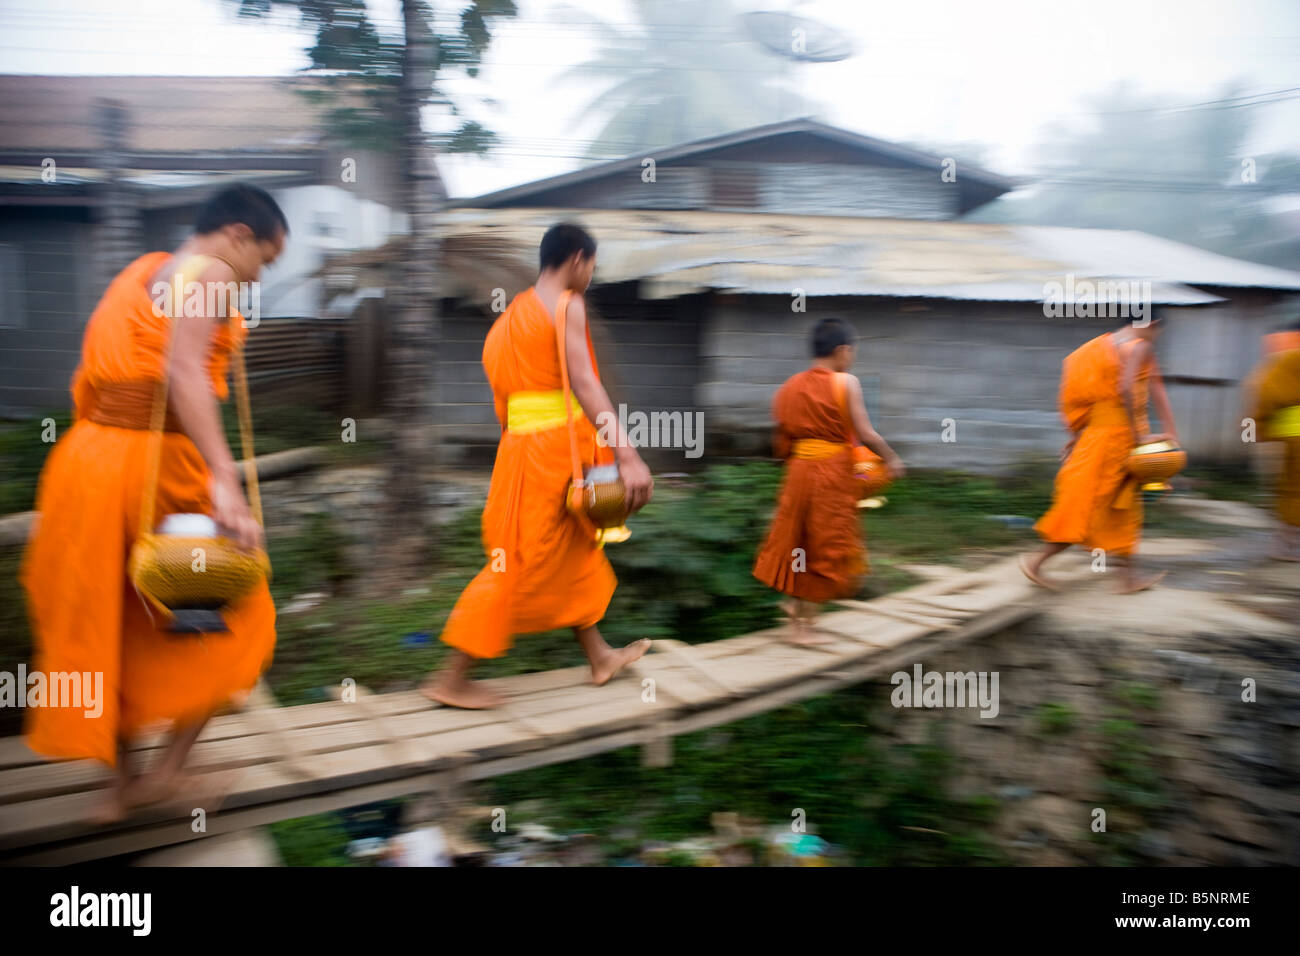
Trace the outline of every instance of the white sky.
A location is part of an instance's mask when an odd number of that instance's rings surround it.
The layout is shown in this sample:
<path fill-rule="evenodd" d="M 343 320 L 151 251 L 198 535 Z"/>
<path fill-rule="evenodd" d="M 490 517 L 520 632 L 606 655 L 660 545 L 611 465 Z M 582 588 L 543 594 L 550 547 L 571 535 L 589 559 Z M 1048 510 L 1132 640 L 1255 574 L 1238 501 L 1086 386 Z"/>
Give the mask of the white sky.
<path fill-rule="evenodd" d="M 1296 88 L 1290 99 L 1249 110 L 1258 123 L 1247 153 L 1287 149 L 1300 152 L 1300 2 L 1294 0 L 813 0 L 734 0 L 737 11 L 788 9 L 837 26 L 855 42 L 857 55 L 841 63 L 800 65 L 804 94 L 827 105 L 826 121 L 884 139 L 956 143 L 978 140 L 991 146 L 991 167 L 1008 174 L 1032 173 L 1030 150 L 1053 123 L 1088 124 L 1089 97 L 1126 83 L 1135 91 L 1190 105 L 1219 97 L 1227 83 L 1237 80 L 1245 94 Z M 76 74 L 279 75 L 302 68 L 308 35 L 278 23 L 239 21 L 232 1 L 203 0 L 0 0 L 0 72 Z M 556 13 L 565 5 L 582 8 L 607 20 L 631 21 L 630 5 L 623 0 L 517 0 L 522 16 L 502 24 L 478 80 L 457 80 L 447 88 L 496 105 L 473 105 L 469 113 L 502 136 L 503 146 L 485 158 L 445 158 L 441 165 L 451 193 L 467 196 L 575 168 L 585 140 L 596 128 L 579 114 L 585 100 L 598 93 L 552 83 L 557 72 L 595 52 L 591 34 Z M 400 25 L 399 0 L 369 0 L 381 25 Z"/>

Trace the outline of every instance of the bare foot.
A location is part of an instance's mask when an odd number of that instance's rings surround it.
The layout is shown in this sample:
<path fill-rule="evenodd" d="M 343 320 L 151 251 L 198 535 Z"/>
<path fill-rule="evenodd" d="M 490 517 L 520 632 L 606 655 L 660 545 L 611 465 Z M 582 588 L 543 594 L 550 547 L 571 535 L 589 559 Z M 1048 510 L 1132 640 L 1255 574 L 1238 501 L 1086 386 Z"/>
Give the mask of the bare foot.
<path fill-rule="evenodd" d="M 123 818 L 135 811 L 148 807 L 158 807 L 186 813 L 200 807 L 207 813 L 216 813 L 235 783 L 234 771 L 212 772 L 180 771 L 176 772 L 154 771 L 133 779 L 121 792 L 120 803 Z"/>
<path fill-rule="evenodd" d="M 1060 587 L 1040 573 L 1041 564 L 1035 564 L 1028 555 L 1022 555 L 1019 561 L 1019 566 L 1025 576 L 1033 583 L 1047 590 L 1060 593 Z"/>
<path fill-rule="evenodd" d="M 623 668 L 641 658 L 650 648 L 652 643 L 650 639 L 641 639 L 619 649 L 611 649 L 592 664 L 592 681 L 597 686 L 602 686 L 615 676 Z"/>
<path fill-rule="evenodd" d="M 500 706 L 505 699 L 479 682 L 471 681 L 464 678 L 454 678 L 443 675 L 435 675 L 426 680 L 420 687 L 420 693 L 428 699 L 447 706 L 465 709 L 488 709 Z"/>
<path fill-rule="evenodd" d="M 123 787 L 115 785 L 106 792 L 103 800 L 96 805 L 87 815 L 86 822 L 96 826 L 105 826 L 122 822 L 129 815 L 129 808 L 124 798 Z"/>
<path fill-rule="evenodd" d="M 800 632 L 795 632 L 790 634 L 784 638 L 785 642 L 794 646 L 806 647 L 817 646 L 823 646 L 832 642 L 830 638 L 816 633 L 810 630 L 804 630 Z"/>
<path fill-rule="evenodd" d="M 1166 576 L 1167 572 L 1162 572 L 1142 577 L 1135 577 L 1126 579 L 1125 583 L 1116 589 L 1117 594 L 1132 594 L 1147 590 L 1155 586 Z"/>
<path fill-rule="evenodd" d="M 787 643 L 796 646 L 818 646 L 830 643 L 829 638 L 814 631 L 809 621 L 792 616 L 789 627 L 783 640 Z"/>

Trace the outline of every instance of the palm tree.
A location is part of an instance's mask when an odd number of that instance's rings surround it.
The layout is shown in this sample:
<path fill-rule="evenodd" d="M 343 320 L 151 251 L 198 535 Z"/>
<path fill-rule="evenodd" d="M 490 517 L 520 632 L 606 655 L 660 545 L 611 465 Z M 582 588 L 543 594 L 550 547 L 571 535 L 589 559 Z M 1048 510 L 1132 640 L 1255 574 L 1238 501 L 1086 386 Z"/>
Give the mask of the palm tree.
<path fill-rule="evenodd" d="M 587 153 L 592 158 L 623 155 L 771 122 L 808 112 L 783 84 L 784 61 L 749 38 L 730 0 L 636 0 L 634 6 L 639 23 L 631 28 L 615 26 L 569 7 L 562 12 L 596 34 L 600 46 L 596 56 L 563 72 L 556 82 L 598 85 L 602 90 L 582 109 L 583 116 L 596 115 L 605 118 Z"/>

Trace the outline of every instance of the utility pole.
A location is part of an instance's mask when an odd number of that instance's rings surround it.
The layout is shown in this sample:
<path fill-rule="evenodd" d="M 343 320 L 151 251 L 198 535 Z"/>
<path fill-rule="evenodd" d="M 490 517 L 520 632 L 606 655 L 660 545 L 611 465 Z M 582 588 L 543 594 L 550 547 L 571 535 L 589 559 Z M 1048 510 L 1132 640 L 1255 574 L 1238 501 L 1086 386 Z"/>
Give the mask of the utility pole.
<path fill-rule="evenodd" d="M 114 100 L 100 99 L 95 104 L 95 120 L 99 141 L 96 163 L 103 175 L 98 214 L 99 232 L 96 243 L 95 271 L 101 291 L 123 269 L 142 253 L 143 232 L 140 211 L 128 186 L 124 181 L 124 171 L 127 165 L 126 146 L 129 115 L 125 104 Z"/>

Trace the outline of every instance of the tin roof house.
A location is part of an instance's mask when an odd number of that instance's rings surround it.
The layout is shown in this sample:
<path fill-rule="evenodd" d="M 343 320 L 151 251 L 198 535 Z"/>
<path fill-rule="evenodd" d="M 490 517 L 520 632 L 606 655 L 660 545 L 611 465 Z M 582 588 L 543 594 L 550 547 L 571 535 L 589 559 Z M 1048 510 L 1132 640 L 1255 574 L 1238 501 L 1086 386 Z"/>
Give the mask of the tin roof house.
<path fill-rule="evenodd" d="M 1198 460 L 1241 459 L 1239 382 L 1258 358 L 1260 336 L 1297 309 L 1300 273 L 1237 260 L 1138 232 L 965 222 L 961 216 L 1017 186 L 1013 180 L 945 158 L 805 120 L 793 120 L 625 158 L 450 204 L 440 219 L 444 239 L 491 241 L 519 257 L 515 274 L 532 276 L 537 242 L 545 228 L 561 219 L 583 223 L 601 247 L 591 298 L 609 337 L 597 350 L 614 383 L 615 401 L 643 410 L 704 412 L 707 455 L 761 453 L 766 447 L 774 388 L 808 362 L 807 334 L 815 319 L 833 314 L 851 321 L 860 337 L 857 368 L 874 422 L 917 465 L 995 470 L 1056 453 L 1063 439 L 1056 403 L 1061 358 L 1084 341 L 1155 305 L 1171 319 L 1159 350 L 1181 434 Z M 447 274 L 439 396 L 447 437 L 462 448 L 491 448 L 498 433 L 479 359 L 483 338 L 494 316 L 489 282 Z M 668 468 L 681 455 L 659 450 L 654 462 Z"/>
<path fill-rule="evenodd" d="M 242 179 L 270 190 L 287 214 L 293 238 L 282 258 L 263 274 L 260 307 L 272 324 L 249 340 L 249 366 L 255 391 L 269 378 L 327 384 L 338 358 L 307 334 L 303 320 L 316 316 L 323 291 L 314 273 L 328 253 L 380 245 L 405 227 L 392 199 L 396 177 L 390 156 L 344 148 L 330 139 L 321 107 L 302 94 L 313 82 L 299 78 L 0 75 L 0 300 L 0 414 L 22 415 L 64 408 L 86 321 L 110 276 L 144 251 L 173 247 L 190 232 L 199 205 L 218 185 Z M 342 175 L 349 160 L 356 175 Z"/>

